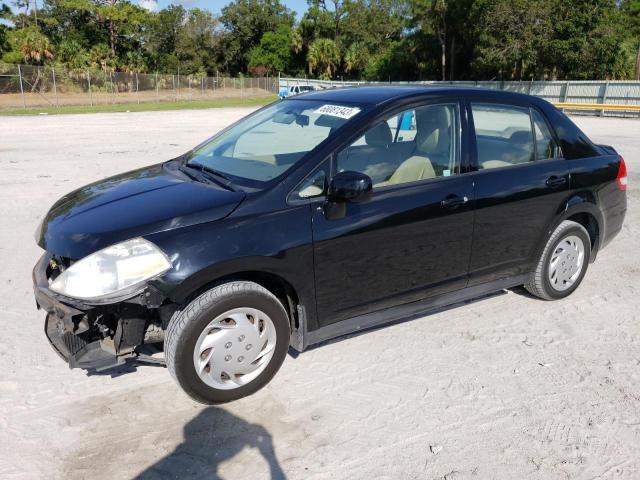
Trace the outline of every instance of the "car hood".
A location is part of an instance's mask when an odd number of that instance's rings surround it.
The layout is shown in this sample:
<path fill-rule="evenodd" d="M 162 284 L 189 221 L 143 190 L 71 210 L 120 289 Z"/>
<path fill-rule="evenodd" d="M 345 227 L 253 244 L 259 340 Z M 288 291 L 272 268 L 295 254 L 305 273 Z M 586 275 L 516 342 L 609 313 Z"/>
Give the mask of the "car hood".
<path fill-rule="evenodd" d="M 191 181 L 179 174 L 170 173 L 176 168 L 174 164 L 156 165 L 114 176 L 86 186 L 67 194 L 55 203 L 44 218 L 36 234 L 38 245 L 55 255 L 78 259 L 105 247 L 135 237 L 221 219 L 230 214 L 245 197 L 244 193 L 231 191 L 215 185 Z"/>

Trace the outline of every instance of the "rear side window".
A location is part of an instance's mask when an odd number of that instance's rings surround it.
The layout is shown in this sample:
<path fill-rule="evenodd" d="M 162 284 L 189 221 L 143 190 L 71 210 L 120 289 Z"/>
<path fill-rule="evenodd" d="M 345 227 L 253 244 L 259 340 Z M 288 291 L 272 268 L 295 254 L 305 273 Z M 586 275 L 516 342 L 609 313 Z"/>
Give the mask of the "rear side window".
<path fill-rule="evenodd" d="M 489 169 L 505 167 L 531 162 L 536 159 L 533 133 L 529 109 L 515 106 L 488 104 L 472 104 L 472 111 L 476 134 L 476 139 L 479 169 Z"/>

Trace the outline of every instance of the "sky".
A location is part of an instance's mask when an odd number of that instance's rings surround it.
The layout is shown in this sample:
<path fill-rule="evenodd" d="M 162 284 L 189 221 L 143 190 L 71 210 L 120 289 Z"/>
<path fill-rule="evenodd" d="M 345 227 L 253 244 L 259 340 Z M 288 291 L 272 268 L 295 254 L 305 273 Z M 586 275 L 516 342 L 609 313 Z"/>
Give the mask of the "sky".
<path fill-rule="evenodd" d="M 150 10 L 156 10 L 164 8 L 170 4 L 180 4 L 188 8 L 198 7 L 198 8 L 210 10 L 214 13 L 218 14 L 223 7 L 230 2 L 226 0 L 138 0 L 138 3 L 142 6 Z M 297 12 L 299 19 L 307 8 L 307 4 L 306 0 L 281 0 L 288 8 Z"/>

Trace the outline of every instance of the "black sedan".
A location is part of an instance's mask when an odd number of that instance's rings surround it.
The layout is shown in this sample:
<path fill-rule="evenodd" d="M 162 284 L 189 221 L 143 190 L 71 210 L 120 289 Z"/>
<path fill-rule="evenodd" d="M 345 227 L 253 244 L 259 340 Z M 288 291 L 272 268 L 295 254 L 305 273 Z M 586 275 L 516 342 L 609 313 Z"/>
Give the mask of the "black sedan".
<path fill-rule="evenodd" d="M 290 346 L 298 351 L 328 339 L 426 313 L 430 310 L 522 284 L 534 295 L 548 301 L 566 297 L 578 287 L 595 255 L 621 230 L 626 210 L 626 170 L 624 161 L 611 146 L 594 145 L 562 112 L 539 98 L 495 91 L 412 87 L 363 87 L 310 93 L 276 102 L 246 117 L 179 158 L 94 183 L 66 195 L 51 208 L 36 234 L 38 244 L 46 251 L 32 272 L 37 305 L 47 312 L 45 331 L 54 349 L 73 367 L 101 370 L 119 365 L 128 359 L 149 360 L 143 353 L 149 344 L 163 345 L 168 369 L 189 396 L 204 403 L 220 403 L 247 396 L 264 386 L 279 369 Z"/>

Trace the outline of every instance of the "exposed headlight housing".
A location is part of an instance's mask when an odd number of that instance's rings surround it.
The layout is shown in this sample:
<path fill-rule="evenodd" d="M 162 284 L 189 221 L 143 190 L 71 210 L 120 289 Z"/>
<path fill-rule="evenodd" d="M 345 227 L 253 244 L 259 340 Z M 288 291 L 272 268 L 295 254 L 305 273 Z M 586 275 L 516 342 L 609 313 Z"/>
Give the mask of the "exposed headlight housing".
<path fill-rule="evenodd" d="M 94 253 L 73 264 L 57 277 L 50 285 L 50 289 L 60 294 L 73 298 L 90 301 L 102 301 L 112 299 L 123 299 L 136 293 L 146 281 L 163 273 L 171 267 L 171 263 L 165 254 L 154 244 L 142 238 L 136 238 L 110 246 Z"/>

